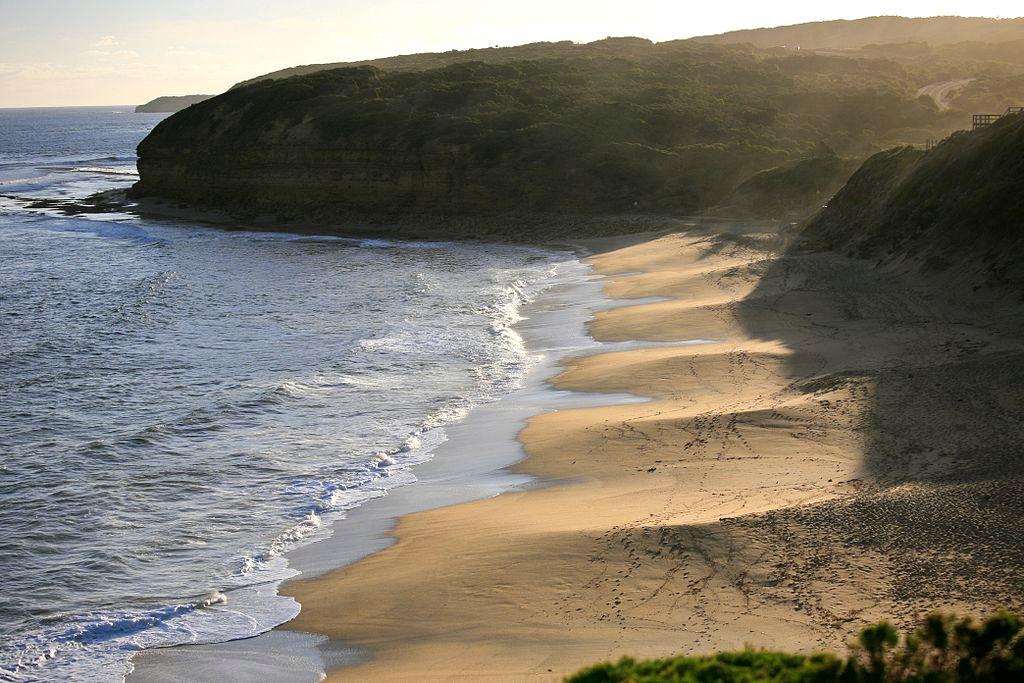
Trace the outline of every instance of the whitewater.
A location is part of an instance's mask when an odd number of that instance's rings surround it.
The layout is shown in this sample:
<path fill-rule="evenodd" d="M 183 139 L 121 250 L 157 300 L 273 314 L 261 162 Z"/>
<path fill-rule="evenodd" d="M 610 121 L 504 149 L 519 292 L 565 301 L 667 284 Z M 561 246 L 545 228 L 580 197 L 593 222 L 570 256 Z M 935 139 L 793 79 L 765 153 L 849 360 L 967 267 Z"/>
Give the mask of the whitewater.
<path fill-rule="evenodd" d="M 130 656 L 142 648 L 229 640 L 261 633 L 295 616 L 300 606 L 276 592 L 280 582 L 296 574 L 285 553 L 319 539 L 351 509 L 416 480 L 412 467 L 427 460 L 447 438 L 446 428 L 520 386 L 534 359 L 514 329 L 522 307 L 543 291 L 580 274 L 579 262 L 566 252 L 500 245 L 351 239 L 223 230 L 182 222 L 149 220 L 126 214 L 72 216 L 31 206 L 37 199 L 72 199 L 131 183 L 136 178 L 134 146 L 163 116 L 107 108 L 0 110 L 0 487 L 0 566 L 5 599 L 0 605 L 0 680 L 121 680 L 130 669 Z"/>

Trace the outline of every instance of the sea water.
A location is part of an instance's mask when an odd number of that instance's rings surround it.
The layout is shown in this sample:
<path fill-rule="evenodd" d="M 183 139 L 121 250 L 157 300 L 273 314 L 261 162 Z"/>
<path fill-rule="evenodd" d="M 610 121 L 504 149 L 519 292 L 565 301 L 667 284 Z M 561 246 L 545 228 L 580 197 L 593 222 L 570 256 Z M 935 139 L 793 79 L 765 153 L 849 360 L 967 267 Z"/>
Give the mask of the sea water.
<path fill-rule="evenodd" d="M 446 437 L 445 426 L 517 388 L 533 359 L 514 329 L 520 307 L 547 287 L 581 274 L 579 263 L 565 252 L 482 244 L 342 239 L 262 232 L 227 231 L 181 222 L 147 220 L 125 214 L 72 215 L 31 206 L 36 199 L 74 199 L 135 181 L 135 146 L 164 115 L 135 114 L 127 107 L 0 110 L 0 680 L 122 680 L 138 648 L 228 640 L 258 634 L 294 616 L 300 607 L 275 591 L 280 581 L 294 574 L 281 553 L 317 539 L 326 521 L 397 486 L 415 482 L 411 466 L 424 461 Z"/>

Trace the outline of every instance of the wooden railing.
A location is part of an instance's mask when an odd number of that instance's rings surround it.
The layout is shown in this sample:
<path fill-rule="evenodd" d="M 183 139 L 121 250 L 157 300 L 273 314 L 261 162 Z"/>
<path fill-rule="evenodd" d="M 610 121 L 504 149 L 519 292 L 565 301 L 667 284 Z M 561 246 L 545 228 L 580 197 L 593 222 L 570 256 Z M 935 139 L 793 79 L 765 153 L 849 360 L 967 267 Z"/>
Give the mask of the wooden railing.
<path fill-rule="evenodd" d="M 988 126 L 1000 119 L 1004 115 L 1000 114 L 975 114 L 972 118 L 973 129 L 976 129 Z"/>
<path fill-rule="evenodd" d="M 973 114 L 972 119 L 973 129 L 982 128 L 988 126 L 1007 115 L 1024 113 L 1024 107 L 1008 107 L 1007 111 L 1002 114 Z"/>

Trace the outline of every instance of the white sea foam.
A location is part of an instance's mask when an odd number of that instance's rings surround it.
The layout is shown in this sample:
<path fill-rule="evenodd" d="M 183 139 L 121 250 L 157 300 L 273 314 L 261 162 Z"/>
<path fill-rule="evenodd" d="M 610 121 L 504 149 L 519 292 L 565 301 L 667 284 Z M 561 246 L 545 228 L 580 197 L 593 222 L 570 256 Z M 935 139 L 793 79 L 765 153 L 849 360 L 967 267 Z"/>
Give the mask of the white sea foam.
<path fill-rule="evenodd" d="M 398 447 L 375 453 L 368 463 L 368 476 L 357 484 L 339 487 L 323 483 L 318 505 L 302 521 L 283 532 L 259 556 L 243 558 L 242 571 L 248 573 L 263 567 L 268 560 L 312 540 L 324 526 L 324 517 L 337 516 L 398 486 L 414 482 L 415 478 L 409 468 L 429 459 L 436 448 L 448 439 L 444 427 L 464 419 L 478 403 L 497 399 L 520 384 L 531 360 L 522 339 L 513 326 L 522 320 L 521 307 L 530 302 L 559 274 L 555 265 L 545 268 L 536 279 L 517 279 L 499 290 L 492 304 L 475 311 L 490 319 L 489 326 L 496 343 L 494 359 L 473 369 L 482 387 L 475 400 L 468 397 L 451 398 L 424 419 L 417 430 L 405 437 Z M 365 387 L 386 385 L 386 378 L 357 378 L 346 374 L 329 377 L 319 374 L 304 383 L 290 382 L 279 385 L 290 393 L 305 394 L 331 386 L 347 385 Z M 362 351 L 400 353 L 420 350 L 429 342 L 417 337 L 414 330 L 406 330 L 396 335 L 362 340 L 357 347 Z M 444 340 L 433 342 L 443 346 Z"/>
<path fill-rule="evenodd" d="M 91 683 L 100 683 L 124 677 L 131 671 L 130 655 L 143 649 L 168 643 L 209 643 L 221 641 L 225 632 L 233 632 L 240 637 L 257 635 L 296 615 L 299 607 L 293 600 L 277 596 L 272 584 L 234 590 L 230 596 L 218 591 L 212 591 L 190 602 L 152 609 L 140 609 L 81 615 L 69 625 L 52 627 L 19 644 L 17 653 L 10 663 L 0 670 L 0 680 L 18 681 L 69 680 Z"/>
<path fill-rule="evenodd" d="M 107 175 L 138 177 L 139 173 L 135 168 L 116 167 L 86 166 L 84 167 L 74 167 L 70 168 L 50 167 L 56 170 L 67 170 L 72 172 Z"/>
<path fill-rule="evenodd" d="M 519 385 L 533 360 L 515 329 L 523 307 L 558 276 L 550 255 L 497 247 L 379 241 L 336 245 L 306 245 L 304 236 L 220 232 L 136 221 L 113 226 L 82 218 L 32 217 L 18 224 L 22 230 L 47 230 L 53 253 L 83 266 L 39 286 L 58 287 L 62 309 L 40 307 L 30 298 L 17 312 L 39 310 L 52 317 L 69 309 L 68 319 L 44 318 L 35 326 L 8 318 L 26 358 L 45 358 L 49 348 L 60 352 L 38 372 L 47 382 L 23 385 L 55 387 L 80 402 L 79 416 L 100 415 L 91 431 L 67 434 L 54 450 L 22 448 L 3 464 L 8 477 L 34 476 L 24 481 L 61 485 L 37 460 L 71 454 L 105 490 L 124 492 L 130 503 L 96 513 L 86 507 L 63 521 L 95 525 L 90 547 L 71 550 L 119 575 L 105 584 L 114 605 L 121 580 L 125 604 L 99 613 L 68 602 L 66 615 L 0 646 L 0 678 L 106 680 L 127 667 L 129 654 L 143 648 L 253 636 L 295 615 L 298 606 L 275 593 L 279 582 L 293 575 L 285 553 L 329 535 L 329 526 L 359 505 L 416 481 L 413 467 L 430 459 L 447 437 L 446 427 Z M 23 247 L 30 254 L 40 242 L 34 232 Z M 71 241 L 67 233 L 89 234 L 97 239 Z M 105 168 L 102 159 L 73 168 Z M 64 359 L 74 353 L 77 367 L 69 370 Z M 138 596 L 196 596 L 170 600 Z M 53 538 L 69 536 L 59 523 Z M 56 339 L 40 335 L 50 329 L 60 331 Z M 351 312 L 338 304 L 352 299 Z M 41 411 L 53 406 L 42 396 Z"/>

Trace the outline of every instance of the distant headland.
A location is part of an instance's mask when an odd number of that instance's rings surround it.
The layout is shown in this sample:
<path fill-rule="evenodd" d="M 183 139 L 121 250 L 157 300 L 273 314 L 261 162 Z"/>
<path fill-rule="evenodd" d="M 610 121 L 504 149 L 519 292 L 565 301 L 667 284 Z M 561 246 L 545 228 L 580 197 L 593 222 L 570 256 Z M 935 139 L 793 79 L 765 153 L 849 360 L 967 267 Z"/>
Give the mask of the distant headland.
<path fill-rule="evenodd" d="M 135 113 L 174 113 L 182 110 L 192 105 L 204 101 L 213 97 L 213 95 L 198 94 L 200 95 L 170 96 L 164 96 L 158 97 L 144 104 L 138 105 L 135 109 Z"/>

